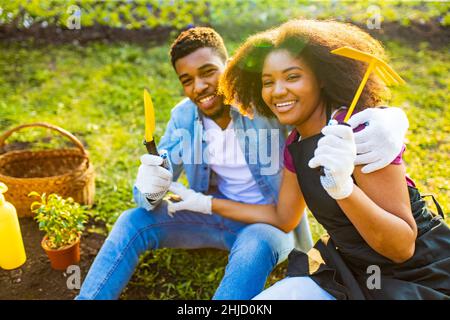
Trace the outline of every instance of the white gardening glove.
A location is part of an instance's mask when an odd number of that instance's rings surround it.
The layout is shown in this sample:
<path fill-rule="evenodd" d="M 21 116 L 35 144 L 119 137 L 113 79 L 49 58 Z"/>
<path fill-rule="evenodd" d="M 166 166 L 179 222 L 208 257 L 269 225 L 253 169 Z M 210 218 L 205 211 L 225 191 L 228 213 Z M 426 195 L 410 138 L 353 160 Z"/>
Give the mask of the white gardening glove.
<path fill-rule="evenodd" d="M 309 161 L 308 165 L 313 169 L 323 165 L 325 175 L 320 177 L 321 184 L 331 197 L 337 200 L 348 197 L 352 193 L 354 184 L 351 176 L 354 169 L 354 163 L 356 155 L 356 148 L 354 140 L 354 135 L 351 127 L 343 125 L 338 125 L 336 120 L 331 120 L 329 125 L 321 129 L 324 136 L 319 140 L 318 145 L 314 153 L 314 157 Z"/>
<path fill-rule="evenodd" d="M 150 205 L 153 207 L 162 199 L 168 190 L 172 180 L 172 173 L 168 169 L 161 166 L 164 161 L 166 166 L 169 161 L 165 160 L 160 156 L 146 154 L 140 157 L 141 162 L 136 179 L 135 185 L 140 192 L 144 194 Z"/>
<path fill-rule="evenodd" d="M 203 194 L 187 188 L 183 185 L 181 183 L 173 182 L 168 190 L 180 196 L 182 200 L 179 202 L 168 202 L 168 211 L 171 216 L 177 211 L 183 210 L 187 210 L 201 213 L 206 214 L 212 214 L 212 196 Z"/>
<path fill-rule="evenodd" d="M 354 128 L 361 124 L 367 124 L 364 129 L 354 134 L 357 152 L 355 165 L 366 165 L 360 170 L 364 173 L 369 173 L 383 168 L 390 164 L 399 154 L 402 149 L 405 135 L 408 129 L 409 123 L 405 113 L 401 109 L 394 107 L 389 108 L 368 108 L 352 116 L 347 122 Z"/>

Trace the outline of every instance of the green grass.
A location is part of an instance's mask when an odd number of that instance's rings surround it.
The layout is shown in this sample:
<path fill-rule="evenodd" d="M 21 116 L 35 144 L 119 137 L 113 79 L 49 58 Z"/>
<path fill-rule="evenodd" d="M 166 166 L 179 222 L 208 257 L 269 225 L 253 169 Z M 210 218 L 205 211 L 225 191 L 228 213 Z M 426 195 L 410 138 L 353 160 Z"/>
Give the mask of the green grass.
<path fill-rule="evenodd" d="M 142 90 L 145 85 L 150 88 L 156 109 L 157 121 L 157 138 L 162 134 L 170 114 L 170 110 L 182 97 L 181 88 L 168 60 L 167 52 L 169 44 L 148 48 L 127 44 L 116 44 L 110 45 L 94 43 L 84 47 L 68 45 L 37 47 L 27 42 L 20 45 L 0 45 L 0 132 L 19 124 L 37 121 L 46 121 L 62 127 L 74 133 L 86 143 L 97 172 L 97 190 L 96 203 L 91 213 L 110 228 L 122 211 L 133 206 L 131 190 L 139 163 L 139 156 L 146 151 L 142 144 L 144 124 L 142 98 Z M 409 143 L 405 158 L 409 173 L 423 192 L 435 194 L 446 212 L 449 207 L 450 188 L 448 179 L 450 175 L 448 163 L 450 145 L 449 94 L 450 80 L 448 76 L 450 65 L 447 48 L 433 51 L 424 43 L 417 49 L 400 42 L 388 41 L 385 45 L 392 58 L 391 64 L 407 81 L 407 86 L 394 90 L 391 105 L 402 106 L 410 119 Z M 125 300 L 134 287 L 145 287 L 148 298 L 191 299 L 210 299 L 220 281 L 227 259 L 227 253 L 215 250 L 182 250 L 164 249 L 146 254 L 132 280 L 132 286 L 122 294 Z M 38 130 L 27 130 L 14 135 L 9 141 L 34 139 L 39 137 Z M 287 264 L 283 263 L 271 276 L 269 284 L 281 278 Z M 311 226 L 316 240 L 321 233 L 322 228 L 313 221 Z M 229 48 L 236 48 L 237 43 L 229 42 Z"/>

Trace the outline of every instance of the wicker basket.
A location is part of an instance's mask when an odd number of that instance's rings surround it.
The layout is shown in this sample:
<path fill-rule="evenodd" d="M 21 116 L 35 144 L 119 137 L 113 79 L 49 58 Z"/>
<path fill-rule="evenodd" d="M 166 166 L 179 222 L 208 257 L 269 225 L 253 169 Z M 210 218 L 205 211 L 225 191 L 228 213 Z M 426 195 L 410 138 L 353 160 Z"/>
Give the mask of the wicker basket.
<path fill-rule="evenodd" d="M 19 217 L 34 216 L 30 209 L 30 204 L 37 199 L 27 197 L 32 190 L 41 193 L 56 193 L 64 197 L 71 197 L 79 203 L 89 205 L 93 204 L 95 192 L 95 184 L 94 169 L 89 160 L 88 155 L 83 145 L 74 135 L 63 129 L 47 123 L 33 123 L 18 126 L 9 130 L 0 137 L 0 150 L 4 149 L 6 139 L 13 133 L 27 127 L 42 127 L 54 130 L 71 140 L 77 148 L 70 148 L 35 151 L 26 150 L 10 151 L 0 155 L 0 182 L 4 182 L 8 187 L 9 191 L 5 194 L 5 198 L 15 206 Z"/>

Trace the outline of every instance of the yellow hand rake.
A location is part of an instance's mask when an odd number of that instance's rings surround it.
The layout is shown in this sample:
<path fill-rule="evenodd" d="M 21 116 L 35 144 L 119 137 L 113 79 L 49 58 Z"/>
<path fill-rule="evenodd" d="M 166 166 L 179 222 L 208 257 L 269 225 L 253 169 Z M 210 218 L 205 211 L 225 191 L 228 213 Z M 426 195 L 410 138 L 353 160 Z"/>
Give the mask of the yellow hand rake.
<path fill-rule="evenodd" d="M 346 123 L 352 114 L 364 87 L 372 71 L 374 71 L 379 78 L 383 81 L 389 86 L 401 85 L 406 83 L 389 65 L 380 59 L 375 57 L 372 55 L 350 47 L 345 46 L 331 51 L 331 53 L 343 56 L 352 59 L 362 61 L 368 63 L 368 67 L 366 71 L 354 97 L 352 101 L 348 111 L 344 119 Z"/>

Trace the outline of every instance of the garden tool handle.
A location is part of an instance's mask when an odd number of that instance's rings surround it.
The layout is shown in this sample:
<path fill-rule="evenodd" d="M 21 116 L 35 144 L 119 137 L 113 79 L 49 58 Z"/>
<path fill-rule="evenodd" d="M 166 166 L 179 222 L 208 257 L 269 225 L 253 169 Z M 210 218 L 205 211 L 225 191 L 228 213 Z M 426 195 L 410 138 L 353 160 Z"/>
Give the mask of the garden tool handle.
<path fill-rule="evenodd" d="M 41 127 L 53 130 L 57 132 L 71 140 L 87 159 L 87 153 L 82 143 L 72 134 L 66 130 L 54 125 L 48 123 L 42 122 L 36 122 L 38 123 L 33 123 L 20 125 L 9 130 L 0 136 L 0 149 L 4 149 L 6 139 L 12 135 L 15 132 L 28 127 Z"/>
<path fill-rule="evenodd" d="M 145 145 L 147 150 L 148 154 L 162 157 L 163 159 L 163 161 L 160 166 L 166 169 L 169 169 L 169 163 L 167 157 L 164 155 L 160 155 L 157 149 L 156 145 L 155 140 L 153 140 L 149 142 L 144 140 L 143 144 Z"/>
<path fill-rule="evenodd" d="M 344 119 L 343 124 L 347 122 L 352 115 L 361 94 L 368 80 L 371 73 L 375 66 L 376 60 L 372 59 L 370 62 L 368 67 L 359 86 L 358 87 L 357 91 L 346 114 Z"/>
<path fill-rule="evenodd" d="M 147 152 L 151 155 L 159 156 L 159 153 L 158 153 L 155 141 L 153 140 L 149 142 L 144 140 L 144 145 L 146 146 Z"/>

